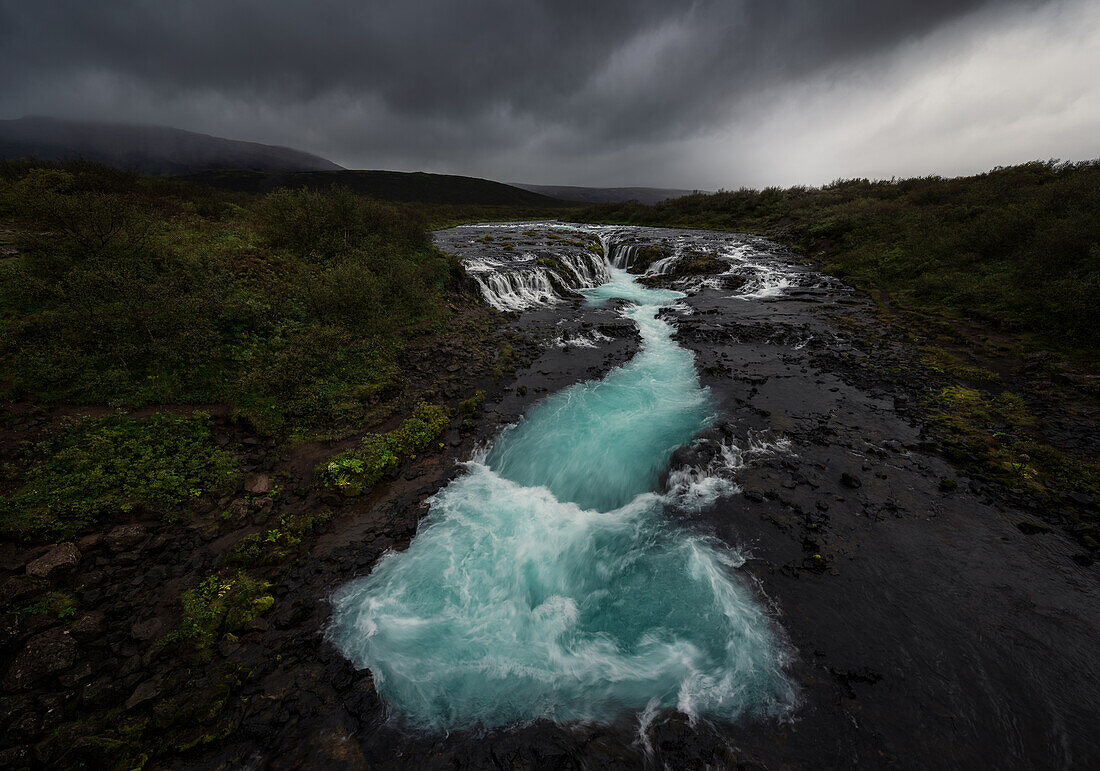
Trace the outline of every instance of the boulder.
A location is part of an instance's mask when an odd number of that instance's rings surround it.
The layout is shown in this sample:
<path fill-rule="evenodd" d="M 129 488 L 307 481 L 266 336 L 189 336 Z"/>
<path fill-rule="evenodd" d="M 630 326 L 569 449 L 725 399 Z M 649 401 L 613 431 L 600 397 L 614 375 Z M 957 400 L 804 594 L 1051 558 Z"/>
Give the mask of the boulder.
<path fill-rule="evenodd" d="M 28 641 L 11 666 L 5 679 L 5 687 L 20 689 L 30 686 L 43 679 L 69 669 L 75 662 L 78 651 L 77 644 L 68 631 L 60 627 L 55 627 L 32 638 Z"/>
<path fill-rule="evenodd" d="M 138 685 L 132 694 L 125 703 L 125 708 L 129 710 L 153 700 L 160 694 L 160 683 L 155 680 L 149 680 Z"/>
<path fill-rule="evenodd" d="M 102 546 L 104 542 L 104 537 L 103 533 L 93 533 L 82 538 L 78 541 L 77 546 L 82 553 L 86 553 Z"/>
<path fill-rule="evenodd" d="M 146 538 L 146 529 L 140 525 L 125 525 L 114 528 L 107 534 L 105 540 L 111 552 L 120 552 L 134 548 Z"/>
<path fill-rule="evenodd" d="M 135 640 L 142 641 L 153 640 L 164 627 L 164 622 L 158 618 L 154 617 L 133 624 L 131 631 L 131 635 Z"/>
<path fill-rule="evenodd" d="M 74 543 L 62 543 L 49 551 L 44 555 L 28 563 L 26 570 L 27 574 L 33 577 L 51 580 L 74 570 L 80 561 L 81 554 Z"/>
<path fill-rule="evenodd" d="M 32 576 L 24 575 L 14 575 L 0 583 L 0 607 L 6 608 L 29 602 L 37 595 L 44 593 L 50 588 L 48 582 Z"/>
<path fill-rule="evenodd" d="M 71 631 L 74 637 L 79 640 L 84 641 L 89 641 L 97 639 L 106 634 L 108 625 L 104 613 L 92 611 L 83 615 L 73 624 Z"/>
<path fill-rule="evenodd" d="M 273 487 L 270 477 L 264 474 L 253 474 L 245 482 L 245 491 L 254 495 L 262 495 L 270 493 Z"/>

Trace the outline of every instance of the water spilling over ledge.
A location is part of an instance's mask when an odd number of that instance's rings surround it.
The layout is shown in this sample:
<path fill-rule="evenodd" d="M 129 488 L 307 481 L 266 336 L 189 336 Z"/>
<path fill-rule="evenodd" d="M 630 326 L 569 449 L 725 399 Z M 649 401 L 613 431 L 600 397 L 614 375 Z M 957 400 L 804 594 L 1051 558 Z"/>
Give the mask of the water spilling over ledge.
<path fill-rule="evenodd" d="M 787 654 L 774 624 L 736 572 L 744 558 L 726 546 L 682 529 L 667 518 L 667 506 L 694 506 L 701 495 L 733 492 L 707 480 L 714 468 L 676 476 L 663 494 L 658 483 L 674 449 L 687 443 L 715 418 L 708 394 L 698 383 L 691 354 L 672 340 L 673 328 L 656 313 L 683 295 L 677 291 L 644 287 L 620 265 L 638 258 L 600 234 L 601 255 L 588 241 L 567 244 L 564 251 L 584 249 L 601 262 L 601 270 L 573 272 L 578 282 L 593 280 L 583 291 L 588 303 L 627 300 L 623 315 L 638 325 L 644 347 L 630 362 L 597 381 L 578 384 L 543 400 L 520 423 L 503 431 L 483 458 L 469 463 L 465 473 L 432 499 L 430 513 L 407 551 L 387 555 L 368 576 L 348 584 L 336 596 L 332 638 L 354 663 L 372 669 L 378 689 L 400 721 L 430 731 L 523 724 L 543 717 L 558 721 L 611 721 L 629 712 L 642 718 L 664 708 L 692 717 L 728 720 L 747 714 L 779 714 L 790 708 L 795 695 L 784 673 Z M 512 273 L 571 270 L 551 261 L 552 254 L 511 263 Z M 519 288 L 537 285 L 532 277 L 507 282 L 508 291 L 492 296 L 505 307 L 524 297 Z M 565 298 L 565 293 L 531 300 L 550 304 Z M 496 287 L 488 270 L 480 286 Z M 490 254 L 480 264 L 504 260 Z"/>
<path fill-rule="evenodd" d="M 690 292 L 705 288 L 730 290 L 731 299 L 766 300 L 786 294 L 812 293 L 835 288 L 840 282 L 820 274 L 779 265 L 774 260 L 775 245 L 752 236 L 706 231 L 551 223 L 506 223 L 492 225 L 460 226 L 435 234 L 439 248 L 460 257 L 486 302 L 501 311 L 519 311 L 579 299 L 584 292 L 608 283 L 612 266 L 628 272 L 648 286 L 663 285 Z"/>

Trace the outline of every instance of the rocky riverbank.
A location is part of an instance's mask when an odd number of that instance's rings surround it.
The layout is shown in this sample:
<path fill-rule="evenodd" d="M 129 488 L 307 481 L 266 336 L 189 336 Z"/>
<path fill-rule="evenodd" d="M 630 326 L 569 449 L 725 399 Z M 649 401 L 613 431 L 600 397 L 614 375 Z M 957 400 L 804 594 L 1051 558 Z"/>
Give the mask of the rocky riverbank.
<path fill-rule="evenodd" d="M 70 541 L 32 544 L 8 542 L 0 546 L 0 587 L 4 609 L 1 645 L 5 666 L 0 763 L 4 768 L 195 765 L 246 766 L 274 737 L 283 737 L 295 751 L 281 751 L 279 762 L 292 766 L 329 752 L 313 721 L 346 712 L 345 699 L 361 705 L 364 679 L 323 640 L 330 592 L 349 577 L 368 570 L 386 549 L 404 547 L 415 534 L 424 500 L 456 474 L 477 445 L 546 393 L 600 374 L 630 358 L 637 349 L 637 331 L 607 313 L 596 319 L 604 339 L 599 349 L 552 342 L 585 333 L 583 326 L 563 326 L 557 313 L 515 320 L 482 308 L 471 308 L 456 329 L 493 329 L 489 339 L 480 333 L 411 345 L 402 362 L 408 392 L 453 404 L 478 391 L 486 393 L 484 407 L 462 420 L 456 418 L 442 437 L 444 449 L 423 454 L 362 497 L 348 498 L 313 483 L 314 467 L 356 440 L 289 445 L 259 436 L 216 406 L 207 406 L 216 443 L 232 452 L 241 470 L 237 491 L 206 503 L 186 522 L 170 522 L 141 509 Z M 171 642 L 185 592 L 236 559 L 249 539 L 271 538 L 283 545 L 291 545 L 253 568 L 265 580 L 270 606 L 202 653 Z M 9 458 L 16 459 L 59 422 L 88 411 L 76 409 L 39 410 L 16 404 L 3 441 Z M 395 403 L 395 421 L 404 413 Z"/>

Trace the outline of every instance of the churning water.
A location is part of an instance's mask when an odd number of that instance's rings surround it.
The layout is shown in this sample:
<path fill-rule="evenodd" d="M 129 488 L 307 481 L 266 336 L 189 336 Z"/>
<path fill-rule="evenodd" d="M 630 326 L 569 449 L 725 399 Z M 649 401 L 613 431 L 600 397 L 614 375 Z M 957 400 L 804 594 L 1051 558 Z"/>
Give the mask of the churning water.
<path fill-rule="evenodd" d="M 584 293 L 593 304 L 617 297 L 631 302 L 622 313 L 638 325 L 644 347 L 631 361 L 597 381 L 578 384 L 542 401 L 518 424 L 503 431 L 485 456 L 432 499 L 430 514 L 407 550 L 385 556 L 370 575 L 345 586 L 335 597 L 334 641 L 358 666 L 369 667 L 395 718 L 420 729 L 437 731 L 522 724 L 544 717 L 557 721 L 610 721 L 630 712 L 647 721 L 658 710 L 677 710 L 693 718 L 732 719 L 745 714 L 777 714 L 789 708 L 794 695 L 783 671 L 785 655 L 771 621 L 735 572 L 744 559 L 723 545 L 683 530 L 665 516 L 677 493 L 658 493 L 659 476 L 676 447 L 688 442 L 713 419 L 709 396 L 697 380 L 691 354 L 671 340 L 672 329 L 656 312 L 682 294 L 640 286 L 625 271 L 608 266 L 608 281 Z"/>

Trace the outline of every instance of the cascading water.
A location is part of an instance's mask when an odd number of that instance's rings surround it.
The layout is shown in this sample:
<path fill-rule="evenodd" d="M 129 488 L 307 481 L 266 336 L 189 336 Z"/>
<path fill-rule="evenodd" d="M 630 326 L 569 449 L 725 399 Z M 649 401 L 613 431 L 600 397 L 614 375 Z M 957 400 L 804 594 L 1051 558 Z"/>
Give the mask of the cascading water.
<path fill-rule="evenodd" d="M 744 714 L 777 714 L 791 706 L 794 692 L 784 674 L 785 651 L 769 618 L 734 572 L 744 559 L 724 546 L 675 526 L 664 513 L 678 493 L 658 494 L 658 478 L 675 447 L 690 441 L 713 417 L 708 393 L 698 385 L 691 354 L 672 341 L 670 325 L 656 316 L 659 306 L 675 301 L 681 293 L 643 288 L 622 270 L 605 266 L 608 281 L 585 293 L 592 304 L 615 298 L 631 301 L 623 314 L 638 325 L 644 347 L 631 361 L 597 381 L 578 384 L 544 400 L 518 424 L 503 431 L 487 454 L 432 499 L 429 516 L 406 551 L 385 556 L 370 575 L 349 584 L 336 595 L 332 639 L 357 665 L 369 667 L 394 716 L 415 727 L 431 731 L 524 724 L 543 717 L 558 721 L 610 721 L 627 712 L 649 721 L 657 709 L 674 709 L 696 718 L 732 719 Z M 699 488 L 682 480 L 675 488 Z"/>
<path fill-rule="evenodd" d="M 445 245 L 452 249 L 474 246 L 478 254 L 464 261 L 466 270 L 478 286 L 487 302 L 500 311 L 520 311 L 538 306 L 552 305 L 582 290 L 597 286 L 609 280 L 608 265 L 602 253 L 598 253 L 593 249 L 600 241 L 585 233 L 587 240 L 561 242 L 542 244 L 532 251 L 523 250 L 517 255 L 512 238 L 523 237 L 511 226 L 496 226 L 509 235 L 501 235 L 502 242 L 469 241 L 461 238 L 464 226 L 447 231 L 454 236 L 454 241 Z M 547 227 L 540 235 L 545 235 L 555 229 L 575 234 L 581 233 L 578 228 Z"/>
<path fill-rule="evenodd" d="M 526 223 L 458 227 L 436 234 L 440 247 L 462 257 L 467 271 L 478 286 L 485 301 L 500 311 L 519 311 L 556 304 L 609 281 L 608 267 L 620 268 L 649 277 L 669 277 L 680 290 L 692 292 L 707 288 L 719 290 L 735 287 L 734 299 L 769 300 L 794 290 L 805 293 L 825 288 L 821 283 L 830 279 L 775 262 L 775 246 L 749 236 L 701 231 L 570 225 L 559 223 Z M 702 258 L 716 260 L 721 270 L 703 275 L 679 273 L 684 263 Z M 502 240 L 485 243 L 486 231 L 492 231 Z M 516 240 L 530 238 L 517 251 Z M 482 233 L 482 239 L 471 238 L 471 233 Z M 827 288 L 836 291 L 835 283 Z"/>

